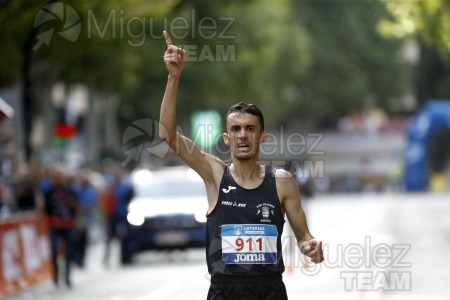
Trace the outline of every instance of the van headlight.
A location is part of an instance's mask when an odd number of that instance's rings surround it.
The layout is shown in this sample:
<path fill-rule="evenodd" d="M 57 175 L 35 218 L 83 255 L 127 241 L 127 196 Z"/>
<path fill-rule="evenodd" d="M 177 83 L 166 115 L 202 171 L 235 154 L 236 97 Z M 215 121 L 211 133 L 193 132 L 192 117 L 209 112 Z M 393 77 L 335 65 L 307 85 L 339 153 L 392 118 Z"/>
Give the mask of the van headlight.
<path fill-rule="evenodd" d="M 127 221 L 131 224 L 135 226 L 140 226 L 144 223 L 145 219 L 143 215 L 139 213 L 133 212 L 129 212 L 127 216 Z"/>
<path fill-rule="evenodd" d="M 194 216 L 195 220 L 200 223 L 205 223 L 207 220 L 205 213 L 203 211 L 201 212 L 196 212 Z"/>

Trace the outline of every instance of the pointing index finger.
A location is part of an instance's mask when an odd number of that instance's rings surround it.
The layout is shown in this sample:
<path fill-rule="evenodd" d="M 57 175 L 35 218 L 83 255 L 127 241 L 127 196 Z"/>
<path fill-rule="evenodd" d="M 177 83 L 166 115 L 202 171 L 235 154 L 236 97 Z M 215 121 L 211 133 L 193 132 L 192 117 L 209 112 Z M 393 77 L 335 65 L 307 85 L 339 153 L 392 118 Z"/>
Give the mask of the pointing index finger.
<path fill-rule="evenodd" d="M 168 31 L 163 31 L 163 35 L 164 35 L 167 47 L 168 47 L 173 44 L 172 43 L 172 42 L 170 37 L 168 33 L 166 32 Z"/>

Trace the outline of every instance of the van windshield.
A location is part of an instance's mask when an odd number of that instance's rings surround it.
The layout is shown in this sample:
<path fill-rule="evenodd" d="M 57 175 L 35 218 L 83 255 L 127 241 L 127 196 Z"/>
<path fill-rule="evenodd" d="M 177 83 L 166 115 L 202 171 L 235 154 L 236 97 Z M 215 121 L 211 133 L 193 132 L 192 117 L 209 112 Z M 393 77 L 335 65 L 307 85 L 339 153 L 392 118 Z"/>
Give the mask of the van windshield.
<path fill-rule="evenodd" d="M 143 185 L 135 186 L 135 196 L 139 197 L 150 198 L 158 198 L 189 197 L 206 197 L 206 192 L 205 187 L 203 181 L 197 181 L 191 180 L 182 179 L 178 180 L 155 180 L 150 183 Z"/>

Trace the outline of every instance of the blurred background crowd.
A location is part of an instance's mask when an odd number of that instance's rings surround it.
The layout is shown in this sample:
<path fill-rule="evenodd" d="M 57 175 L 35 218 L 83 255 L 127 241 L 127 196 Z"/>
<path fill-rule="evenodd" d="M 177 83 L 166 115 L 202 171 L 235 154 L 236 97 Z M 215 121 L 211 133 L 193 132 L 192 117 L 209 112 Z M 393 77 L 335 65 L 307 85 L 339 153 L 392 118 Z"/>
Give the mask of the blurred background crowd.
<path fill-rule="evenodd" d="M 85 254 L 89 244 L 93 242 L 109 245 L 114 238 L 122 240 L 127 232 L 128 223 L 126 220 L 127 206 L 133 195 L 133 190 L 129 181 L 128 173 L 120 168 L 114 167 L 93 170 L 86 168 L 74 171 L 58 163 L 43 167 L 35 164 L 20 164 L 8 170 L 3 166 L 3 174 L 0 184 L 0 218 L 6 219 L 27 214 L 41 214 L 46 216 L 50 227 L 69 229 L 71 242 L 70 250 L 75 263 L 80 267 L 84 267 Z M 104 259 L 105 264 L 109 264 L 109 247 L 106 247 Z M 120 262 L 127 263 L 127 258 L 123 256 Z"/>

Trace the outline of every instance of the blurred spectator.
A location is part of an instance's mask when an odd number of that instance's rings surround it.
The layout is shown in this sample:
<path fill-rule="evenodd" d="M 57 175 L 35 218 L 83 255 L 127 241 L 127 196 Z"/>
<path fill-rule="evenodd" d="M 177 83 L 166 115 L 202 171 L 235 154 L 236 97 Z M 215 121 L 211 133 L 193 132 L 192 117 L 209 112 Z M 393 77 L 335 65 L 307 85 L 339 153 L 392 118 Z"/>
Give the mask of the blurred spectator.
<path fill-rule="evenodd" d="M 0 217 L 7 217 L 10 213 L 14 212 L 15 207 L 14 202 L 14 192 L 11 184 L 14 171 L 13 169 L 15 165 L 14 160 L 12 153 L 13 148 L 11 143 L 0 144 L 1 148 L 0 149 Z"/>
<path fill-rule="evenodd" d="M 1 181 L 0 182 L 0 212 L 2 211 L 3 205 L 4 207 L 6 200 L 5 202 L 4 195 L 4 187 Z"/>
<path fill-rule="evenodd" d="M 303 200 L 311 198 L 314 196 L 314 191 L 313 182 L 308 169 L 304 168 L 294 168 L 295 170 L 292 175 L 293 175 L 295 179 L 301 195 L 301 197 Z"/>
<path fill-rule="evenodd" d="M 68 287 L 71 287 L 70 269 L 73 256 L 73 237 L 76 221 L 76 216 L 78 209 L 78 201 L 76 195 L 70 187 L 70 179 L 67 172 L 60 168 L 54 172 L 51 186 L 45 191 L 44 198 L 44 211 L 48 218 L 48 222 L 50 231 L 51 251 L 54 274 L 54 282 L 58 286 L 60 272 L 58 266 L 59 240 L 63 242 L 65 253 L 65 281 Z"/>
<path fill-rule="evenodd" d="M 14 171 L 15 167 L 15 161 L 13 153 L 13 148 L 14 148 L 12 143 L 10 143 L 5 146 L 4 152 L 5 150 L 5 154 L 1 157 L 0 170 L 0 174 L 4 179 L 7 178 L 11 177 Z"/>
<path fill-rule="evenodd" d="M 131 263 L 132 250 L 130 240 L 130 226 L 127 220 L 128 205 L 134 194 L 132 186 L 128 179 L 124 176 L 123 171 L 115 168 L 112 181 L 103 194 L 103 207 L 107 222 L 106 228 L 107 232 L 104 260 L 105 264 L 108 264 L 110 257 L 110 247 L 111 241 L 115 238 L 119 238 L 121 245 L 121 249 L 120 260 L 122 264 L 127 264 Z"/>
<path fill-rule="evenodd" d="M 98 196 L 98 192 L 95 186 L 92 185 L 90 178 L 90 172 L 87 170 L 80 172 L 80 181 L 74 186 L 74 190 L 78 198 L 80 210 L 77 216 L 76 229 L 74 239 L 75 248 L 74 251 L 74 262 L 80 267 L 84 266 L 85 255 L 88 244 L 89 229 L 91 228 L 95 220 L 95 214 L 97 206 Z"/>
<path fill-rule="evenodd" d="M 44 194 L 49 191 L 52 185 L 52 180 L 51 182 L 53 169 L 56 167 L 52 166 L 49 166 L 51 167 L 47 167 L 39 169 L 38 171 L 37 177 L 38 187 L 41 193 Z"/>
<path fill-rule="evenodd" d="M 10 213 L 14 212 L 13 197 L 11 190 L 7 183 L 6 183 L 0 179 L 0 218 L 3 217 L 7 217 L 11 214 Z"/>
<path fill-rule="evenodd" d="M 359 191 L 359 189 L 360 183 L 357 175 L 353 174 L 349 174 L 345 177 L 344 182 L 345 180 L 345 192 L 355 192 Z"/>
<path fill-rule="evenodd" d="M 322 177 L 315 178 L 314 185 L 314 191 L 318 194 L 325 194 L 330 192 L 331 190 L 331 179 L 326 175 Z"/>
<path fill-rule="evenodd" d="M 100 196 L 101 206 L 101 211 L 104 218 L 105 236 L 106 236 L 105 243 L 104 264 L 108 265 L 110 258 L 110 254 L 111 244 L 112 240 L 116 237 L 114 219 L 114 214 L 116 202 L 114 195 L 112 182 L 109 182 L 106 187 L 102 191 Z"/>
<path fill-rule="evenodd" d="M 336 125 L 339 132 L 350 134 L 373 134 L 391 132 L 403 132 L 409 122 L 410 116 L 406 114 L 388 115 L 385 112 L 378 108 L 370 108 L 372 109 L 367 109 L 361 112 L 355 112 L 342 116 L 338 121 Z"/>
<path fill-rule="evenodd" d="M 18 168 L 17 173 L 18 176 L 14 185 L 15 187 L 15 202 L 16 206 L 19 211 L 26 211 L 35 210 L 37 207 L 37 197 L 38 191 L 35 179 L 29 166 L 24 164 Z"/>

